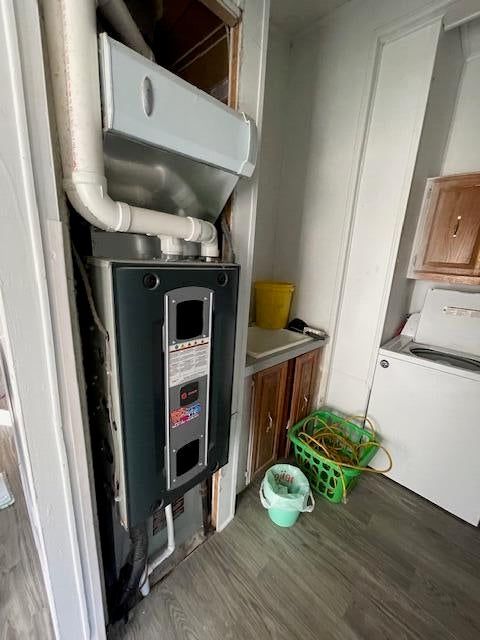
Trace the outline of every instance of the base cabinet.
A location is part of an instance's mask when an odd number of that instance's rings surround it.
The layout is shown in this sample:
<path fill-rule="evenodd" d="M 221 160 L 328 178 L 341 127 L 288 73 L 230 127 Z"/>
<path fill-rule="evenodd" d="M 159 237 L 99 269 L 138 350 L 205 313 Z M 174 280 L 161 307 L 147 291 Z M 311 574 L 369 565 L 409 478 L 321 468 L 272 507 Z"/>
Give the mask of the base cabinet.
<path fill-rule="evenodd" d="M 250 480 L 263 472 L 280 457 L 284 457 L 288 451 L 288 443 L 287 432 L 288 428 L 310 413 L 312 406 L 312 400 L 315 389 L 320 359 L 320 348 L 296 358 L 259 372 L 252 377 L 252 395 L 250 433 Z"/>
<path fill-rule="evenodd" d="M 277 457 L 280 431 L 282 423 L 288 367 L 288 361 L 279 365 L 260 372 L 253 377 L 253 385 L 252 422 L 254 435 L 252 453 L 252 473 L 259 473 L 272 464 Z"/>

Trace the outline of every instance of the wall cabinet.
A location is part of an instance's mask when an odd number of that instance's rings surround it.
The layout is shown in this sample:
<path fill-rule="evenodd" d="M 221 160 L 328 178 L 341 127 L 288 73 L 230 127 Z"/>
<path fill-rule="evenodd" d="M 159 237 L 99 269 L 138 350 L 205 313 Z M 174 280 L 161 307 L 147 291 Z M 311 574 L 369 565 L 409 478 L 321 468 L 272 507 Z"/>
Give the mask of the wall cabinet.
<path fill-rule="evenodd" d="M 296 358 L 259 372 L 252 377 L 252 397 L 250 431 L 250 479 L 264 471 L 279 457 L 283 457 L 288 449 L 286 433 L 289 427 L 307 415 L 312 409 L 312 399 L 316 384 L 316 376 L 319 366 L 319 348 Z"/>
<path fill-rule="evenodd" d="M 480 173 L 469 173 L 428 179 L 411 261 L 409 276 L 413 278 L 422 279 L 443 280 L 462 283 L 480 284 Z"/>

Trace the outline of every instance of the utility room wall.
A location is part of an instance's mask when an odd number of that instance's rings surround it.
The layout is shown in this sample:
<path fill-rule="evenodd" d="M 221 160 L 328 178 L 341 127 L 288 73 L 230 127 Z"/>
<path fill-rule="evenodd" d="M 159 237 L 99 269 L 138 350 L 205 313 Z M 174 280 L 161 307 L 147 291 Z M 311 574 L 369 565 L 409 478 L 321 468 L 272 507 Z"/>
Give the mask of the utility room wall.
<path fill-rule="evenodd" d="M 480 171 L 480 18 L 463 26 L 461 35 L 463 52 L 465 59 L 461 75 L 456 104 L 447 143 L 441 171 L 442 175 L 466 172 Z M 420 311 L 423 305 L 427 291 L 431 288 L 444 288 L 480 292 L 480 287 L 455 285 L 446 283 L 432 282 L 424 280 L 417 280 L 414 284 L 410 302 L 409 313 Z"/>
<path fill-rule="evenodd" d="M 265 83 L 263 128 L 260 154 L 258 199 L 253 272 L 253 280 L 271 280 L 274 276 L 275 250 L 275 238 L 277 222 L 286 136 L 286 130 L 288 123 L 285 106 L 287 100 L 290 52 L 290 42 L 287 35 L 271 25 L 269 35 Z"/>
<path fill-rule="evenodd" d="M 326 350 L 324 361 L 325 372 L 323 376 L 318 401 L 330 400 L 327 389 L 335 359 L 331 357 L 339 337 L 336 333 L 342 286 L 350 243 L 350 232 L 355 202 L 355 187 L 358 174 L 375 58 L 377 32 L 396 21 L 415 15 L 438 3 L 427 0 L 353 0 L 346 3 L 293 38 L 290 63 L 287 109 L 286 142 L 280 192 L 278 198 L 278 220 L 276 232 L 274 274 L 275 279 L 292 281 L 297 285 L 292 313 L 313 325 L 325 328 L 332 338 Z M 335 398 L 336 405 L 349 411 L 349 385 L 338 385 L 344 396 Z M 355 295 L 358 313 L 370 312 L 365 307 L 360 290 Z M 342 336 L 354 348 L 363 337 L 357 334 L 351 338 Z M 369 241 L 373 248 L 383 241 L 373 234 Z"/>

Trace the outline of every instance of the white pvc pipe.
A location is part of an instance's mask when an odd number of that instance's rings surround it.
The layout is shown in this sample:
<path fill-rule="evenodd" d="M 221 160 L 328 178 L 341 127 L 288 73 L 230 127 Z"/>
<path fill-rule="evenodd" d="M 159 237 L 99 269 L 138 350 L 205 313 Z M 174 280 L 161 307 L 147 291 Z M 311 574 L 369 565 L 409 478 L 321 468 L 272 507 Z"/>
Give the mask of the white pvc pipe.
<path fill-rule="evenodd" d="M 64 177 L 64 188 L 73 207 L 91 224 L 104 230 L 137 233 L 160 236 L 166 236 L 201 243 L 203 257 L 218 257 L 218 246 L 216 229 L 210 222 L 194 218 L 187 218 L 134 206 L 112 200 L 108 194 L 104 168 L 99 70 L 98 63 L 95 0 L 52 0 L 44 4 L 47 37 L 58 130 Z"/>
<path fill-rule="evenodd" d="M 123 43 L 150 60 L 154 61 L 154 55 L 151 49 L 145 41 L 142 34 L 139 29 L 124 1 L 125 0 L 98 0 L 98 7 L 108 22 L 122 38 Z"/>
<path fill-rule="evenodd" d="M 149 578 L 155 569 L 159 566 L 170 556 L 171 556 L 175 549 L 174 527 L 172 505 L 170 504 L 165 508 L 165 512 L 167 528 L 167 547 L 157 556 L 148 562 L 140 580 L 140 591 L 145 598 L 150 592 L 150 583 Z"/>

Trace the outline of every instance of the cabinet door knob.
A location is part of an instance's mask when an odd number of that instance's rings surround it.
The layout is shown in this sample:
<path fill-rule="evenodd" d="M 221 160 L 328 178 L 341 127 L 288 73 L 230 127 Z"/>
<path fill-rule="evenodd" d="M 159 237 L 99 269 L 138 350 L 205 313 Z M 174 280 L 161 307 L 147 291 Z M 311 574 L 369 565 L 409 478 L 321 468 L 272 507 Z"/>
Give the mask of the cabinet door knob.
<path fill-rule="evenodd" d="M 273 419 L 270 412 L 268 412 L 268 425 L 266 431 L 267 433 L 272 429 L 273 425 Z"/>
<path fill-rule="evenodd" d="M 462 218 L 463 217 L 459 215 L 457 218 L 455 226 L 453 233 L 453 238 L 457 237 L 457 235 L 460 225 Z"/>

